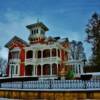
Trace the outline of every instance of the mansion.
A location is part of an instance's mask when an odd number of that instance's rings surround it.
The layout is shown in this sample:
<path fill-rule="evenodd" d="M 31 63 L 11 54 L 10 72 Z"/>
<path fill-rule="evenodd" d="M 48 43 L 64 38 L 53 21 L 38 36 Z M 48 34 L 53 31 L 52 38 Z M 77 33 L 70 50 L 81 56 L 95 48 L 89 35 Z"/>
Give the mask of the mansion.
<path fill-rule="evenodd" d="M 80 74 L 82 74 L 84 65 L 83 59 L 84 55 L 85 57 L 84 50 L 81 48 L 82 44 L 80 41 L 73 49 L 74 45 L 73 47 L 74 42 L 69 42 L 68 38 L 61 39 L 60 37 L 53 37 L 49 36 L 49 37 L 46 36 L 46 32 L 49 30 L 48 27 L 41 22 L 39 22 L 29 25 L 26 26 L 30 33 L 29 38 L 28 36 L 29 43 L 20 38 L 16 36 L 15 36 L 4 46 L 7 47 L 9 50 L 8 57 L 8 61 L 7 70 L 6 72 L 8 77 L 26 77 L 28 76 L 41 78 L 48 79 L 56 79 L 59 77 L 57 76 L 65 77 L 66 74 L 71 70 L 73 70 L 75 74 L 75 77 L 80 77 Z M 78 52 L 76 52 L 80 49 L 80 53 Z M 78 48 L 79 46 L 79 49 Z M 76 48 L 78 49 L 75 49 Z"/>

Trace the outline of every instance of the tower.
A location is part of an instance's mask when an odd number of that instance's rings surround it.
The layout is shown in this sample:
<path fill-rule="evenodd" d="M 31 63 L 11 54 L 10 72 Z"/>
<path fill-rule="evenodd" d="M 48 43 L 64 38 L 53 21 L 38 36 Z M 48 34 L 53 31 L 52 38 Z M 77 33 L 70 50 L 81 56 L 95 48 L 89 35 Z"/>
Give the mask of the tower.
<path fill-rule="evenodd" d="M 41 43 L 45 38 L 45 32 L 49 30 L 42 22 L 37 21 L 37 23 L 28 25 L 26 27 L 29 29 L 30 33 L 28 40 L 30 41 L 30 44 L 39 43 Z"/>

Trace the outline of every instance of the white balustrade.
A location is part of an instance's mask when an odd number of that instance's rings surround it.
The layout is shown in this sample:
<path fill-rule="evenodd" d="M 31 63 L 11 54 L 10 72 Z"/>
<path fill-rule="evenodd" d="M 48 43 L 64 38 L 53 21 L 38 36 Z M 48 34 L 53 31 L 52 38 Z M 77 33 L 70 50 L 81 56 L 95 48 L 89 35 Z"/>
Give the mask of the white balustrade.
<path fill-rule="evenodd" d="M 36 81 L 28 81 L 20 82 L 22 81 L 18 82 L 8 82 L 0 83 L 1 84 L 1 88 L 7 88 L 22 89 L 77 89 L 75 90 L 80 89 L 100 89 L 100 80 L 90 80 L 86 81 L 80 80 L 38 80 Z"/>

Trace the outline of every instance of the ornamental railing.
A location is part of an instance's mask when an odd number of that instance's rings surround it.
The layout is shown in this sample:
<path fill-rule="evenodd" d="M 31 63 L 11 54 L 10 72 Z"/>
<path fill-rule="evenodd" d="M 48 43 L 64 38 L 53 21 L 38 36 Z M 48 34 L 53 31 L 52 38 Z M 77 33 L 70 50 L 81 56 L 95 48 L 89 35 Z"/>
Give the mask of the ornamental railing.
<path fill-rule="evenodd" d="M 37 89 L 48 89 L 53 90 L 62 89 L 66 89 L 64 90 L 71 89 L 69 90 L 74 89 L 76 90 L 81 89 L 87 89 L 85 90 L 91 89 L 95 89 L 100 90 L 100 80 L 90 80 L 86 81 L 80 80 L 38 80 L 34 81 L 25 81 L 21 82 L 23 81 L 16 82 L 18 81 L 14 82 L 8 82 L 0 83 L 0 88 L 4 88 L 8 89 L 6 88 L 11 89 L 32 89 L 30 90 L 34 89 L 32 90 Z"/>
<path fill-rule="evenodd" d="M 33 58 L 25 59 L 25 63 L 26 65 L 29 64 L 34 64 L 32 63 L 37 64 L 49 64 L 51 61 L 53 63 L 54 61 L 54 63 L 62 60 L 58 57 L 48 57 L 46 58 L 41 58 L 43 59 L 37 58 Z"/>

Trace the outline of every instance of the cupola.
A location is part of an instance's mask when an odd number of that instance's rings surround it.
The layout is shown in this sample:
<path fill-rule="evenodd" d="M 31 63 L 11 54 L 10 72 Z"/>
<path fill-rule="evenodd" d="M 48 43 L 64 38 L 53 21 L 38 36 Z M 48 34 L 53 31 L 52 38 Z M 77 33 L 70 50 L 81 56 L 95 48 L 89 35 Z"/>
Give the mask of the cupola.
<path fill-rule="evenodd" d="M 45 38 L 45 32 L 49 30 L 46 25 L 45 25 L 41 22 L 37 21 L 37 23 L 32 24 L 25 26 L 29 29 L 30 33 L 29 38 L 28 38 L 31 44 L 34 43 L 38 43 L 44 40 Z"/>

